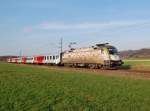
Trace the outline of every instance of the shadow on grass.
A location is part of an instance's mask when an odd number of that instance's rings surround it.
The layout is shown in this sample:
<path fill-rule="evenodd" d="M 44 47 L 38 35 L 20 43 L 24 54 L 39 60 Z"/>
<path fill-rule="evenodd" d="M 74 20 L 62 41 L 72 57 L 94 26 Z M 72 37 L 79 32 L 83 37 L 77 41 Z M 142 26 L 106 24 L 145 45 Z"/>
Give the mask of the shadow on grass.
<path fill-rule="evenodd" d="M 124 69 L 128 70 L 132 68 L 131 65 L 127 64 L 125 64 L 121 66 L 120 65 L 119 69 L 123 69 L 124 71 Z"/>

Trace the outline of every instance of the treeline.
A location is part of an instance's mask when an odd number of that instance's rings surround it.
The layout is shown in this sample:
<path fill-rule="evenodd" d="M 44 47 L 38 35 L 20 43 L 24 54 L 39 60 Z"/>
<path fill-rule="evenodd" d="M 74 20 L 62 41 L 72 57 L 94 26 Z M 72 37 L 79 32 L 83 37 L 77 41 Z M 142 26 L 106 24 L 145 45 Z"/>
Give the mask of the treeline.
<path fill-rule="evenodd" d="M 0 61 L 7 61 L 8 58 L 13 58 L 18 56 L 0 56 Z"/>
<path fill-rule="evenodd" d="M 131 58 L 144 58 L 142 59 L 146 58 L 144 59 L 150 59 L 150 48 L 142 48 L 144 49 L 134 50 L 121 51 L 120 54 L 122 58 L 128 58 L 126 59 Z"/>

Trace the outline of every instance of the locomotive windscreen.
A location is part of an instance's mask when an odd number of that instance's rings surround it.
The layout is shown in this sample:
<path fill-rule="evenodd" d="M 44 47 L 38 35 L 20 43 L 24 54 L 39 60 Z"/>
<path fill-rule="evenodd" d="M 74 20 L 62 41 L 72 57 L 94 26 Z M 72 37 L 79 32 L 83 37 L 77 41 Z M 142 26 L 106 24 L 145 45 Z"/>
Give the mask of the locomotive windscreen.
<path fill-rule="evenodd" d="M 108 47 L 109 53 L 110 54 L 118 54 L 118 52 L 116 48 L 114 47 L 110 47 L 109 49 Z"/>

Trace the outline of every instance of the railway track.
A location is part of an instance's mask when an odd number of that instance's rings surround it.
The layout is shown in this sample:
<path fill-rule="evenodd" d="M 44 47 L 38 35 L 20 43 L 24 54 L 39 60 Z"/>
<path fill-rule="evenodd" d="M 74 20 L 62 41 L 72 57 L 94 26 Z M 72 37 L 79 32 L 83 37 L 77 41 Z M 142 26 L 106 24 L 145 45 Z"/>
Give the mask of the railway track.
<path fill-rule="evenodd" d="M 31 65 L 27 64 L 18 64 L 21 65 L 25 65 L 33 67 L 42 68 L 44 68 L 52 70 L 64 71 L 71 72 L 76 72 L 87 73 L 99 75 L 113 76 L 117 76 L 130 77 L 141 79 L 150 79 L 150 70 L 144 70 L 128 69 L 116 69 L 112 70 L 96 69 L 82 68 L 66 67 L 53 66 L 45 65 L 37 65 L 29 64 Z"/>
<path fill-rule="evenodd" d="M 112 70 L 96 69 L 80 68 L 66 67 L 50 66 L 43 66 L 50 69 L 52 69 L 65 71 L 72 72 L 80 72 L 84 73 L 84 72 L 86 73 L 103 75 L 107 75 L 110 76 L 108 75 L 115 76 L 122 76 L 133 77 L 137 78 L 150 79 L 150 70 L 143 70 L 127 69 L 122 69 Z"/>

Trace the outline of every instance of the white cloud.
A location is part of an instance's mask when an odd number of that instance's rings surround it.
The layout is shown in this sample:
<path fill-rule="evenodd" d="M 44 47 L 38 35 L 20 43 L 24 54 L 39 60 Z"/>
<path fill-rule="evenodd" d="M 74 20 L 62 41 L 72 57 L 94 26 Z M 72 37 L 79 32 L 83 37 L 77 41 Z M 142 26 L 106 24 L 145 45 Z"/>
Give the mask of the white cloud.
<path fill-rule="evenodd" d="M 115 21 L 113 22 L 106 22 L 100 23 L 102 22 L 97 23 L 93 22 L 94 23 L 71 23 L 55 22 L 48 22 L 39 24 L 39 25 L 27 27 L 26 27 L 22 30 L 27 33 L 29 32 L 40 31 L 69 31 L 84 30 L 82 31 L 87 30 L 103 30 L 121 28 L 134 27 L 138 27 L 149 24 L 150 22 L 148 21 Z"/>

